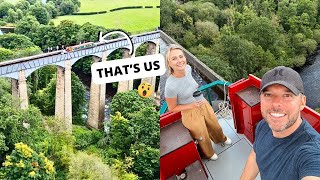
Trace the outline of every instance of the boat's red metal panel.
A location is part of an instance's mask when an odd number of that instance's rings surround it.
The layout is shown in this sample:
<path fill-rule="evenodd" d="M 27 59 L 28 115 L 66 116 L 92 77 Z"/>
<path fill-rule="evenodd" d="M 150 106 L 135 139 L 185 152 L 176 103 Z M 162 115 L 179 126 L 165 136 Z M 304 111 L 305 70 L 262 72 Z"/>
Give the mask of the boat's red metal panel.
<path fill-rule="evenodd" d="M 165 113 L 160 118 L 160 128 L 161 126 L 160 133 L 160 176 L 161 180 L 163 180 L 176 175 L 180 175 L 182 173 L 188 173 L 185 168 L 196 161 L 199 161 L 201 164 L 202 170 L 205 174 L 206 178 L 208 177 L 205 171 L 205 169 L 195 143 L 188 130 L 182 125 L 181 118 L 181 113 Z"/>
<path fill-rule="evenodd" d="M 179 121 L 177 120 L 181 119 L 181 113 L 179 112 L 174 113 L 172 112 L 167 112 L 163 114 L 160 117 L 160 128 L 161 128 L 175 122 L 175 121 Z"/>

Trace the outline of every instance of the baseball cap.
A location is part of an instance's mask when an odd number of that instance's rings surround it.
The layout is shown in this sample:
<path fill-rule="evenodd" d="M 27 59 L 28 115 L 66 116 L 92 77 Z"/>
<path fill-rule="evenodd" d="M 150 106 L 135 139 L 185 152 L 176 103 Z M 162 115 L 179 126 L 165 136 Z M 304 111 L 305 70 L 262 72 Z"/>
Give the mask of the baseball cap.
<path fill-rule="evenodd" d="M 290 68 L 283 66 L 278 66 L 271 70 L 270 70 L 263 75 L 261 83 L 260 94 L 263 92 L 265 88 L 271 85 L 275 84 L 279 84 L 284 86 L 288 88 L 291 92 L 297 96 L 300 93 L 304 94 L 304 89 L 302 80 L 299 74 L 294 70 Z"/>

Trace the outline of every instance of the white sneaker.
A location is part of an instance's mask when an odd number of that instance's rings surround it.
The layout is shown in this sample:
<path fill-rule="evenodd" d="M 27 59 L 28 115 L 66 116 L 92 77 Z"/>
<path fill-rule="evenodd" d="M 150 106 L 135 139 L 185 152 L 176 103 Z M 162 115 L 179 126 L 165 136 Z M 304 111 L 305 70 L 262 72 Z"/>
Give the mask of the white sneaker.
<path fill-rule="evenodd" d="M 216 153 L 214 153 L 212 157 L 211 156 L 210 160 L 214 160 L 214 161 L 218 159 L 218 157 Z"/>
<path fill-rule="evenodd" d="M 227 145 L 231 145 L 232 144 L 232 140 L 228 137 L 227 136 L 227 140 L 223 143 Z"/>

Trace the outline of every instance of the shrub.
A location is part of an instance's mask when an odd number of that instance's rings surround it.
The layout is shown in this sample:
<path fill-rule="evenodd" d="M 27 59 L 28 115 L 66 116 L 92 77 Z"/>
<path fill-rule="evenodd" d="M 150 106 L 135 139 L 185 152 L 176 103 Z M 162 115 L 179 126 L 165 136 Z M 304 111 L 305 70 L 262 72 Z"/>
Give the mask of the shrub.
<path fill-rule="evenodd" d="M 15 148 L 12 152 L 10 156 L 7 155 L 4 163 L 2 163 L 3 167 L 2 169 L 5 175 L 5 178 L 9 180 L 22 179 L 43 179 L 41 180 L 54 179 L 55 174 L 54 163 L 46 158 L 43 153 L 38 154 L 38 153 L 34 151 L 27 145 L 23 143 L 16 143 Z"/>
<path fill-rule="evenodd" d="M 133 140 L 138 143 L 143 143 L 154 148 L 159 148 L 160 139 L 159 118 L 159 113 L 155 108 L 151 107 L 143 107 L 142 109 L 134 114 L 132 114 L 132 116 L 129 122 L 130 122 L 130 126 L 133 129 L 132 134 Z"/>
<path fill-rule="evenodd" d="M 112 148 L 111 153 L 116 156 L 112 156 L 110 157 L 119 158 L 124 158 L 125 154 L 129 154 L 129 149 L 131 145 L 134 141 L 132 136 L 132 132 L 133 130 L 131 126 L 130 128 L 129 122 L 127 119 L 122 116 L 121 117 L 121 113 L 117 112 L 115 116 L 111 115 L 111 119 L 106 125 L 109 129 L 107 135 L 107 139 L 108 143 Z"/>
<path fill-rule="evenodd" d="M 10 79 L 8 78 L 2 78 L 1 76 L 0 81 L 0 86 L 1 84 L 0 89 L 0 94 L 2 95 L 6 94 L 10 94 L 11 92 L 11 88 Z M 1 51 L 1 47 L 0 49 Z"/>
<path fill-rule="evenodd" d="M 137 90 L 130 90 L 132 91 L 125 92 L 121 92 L 116 94 L 113 98 L 110 107 L 112 116 L 113 114 L 114 116 L 117 111 L 120 112 L 123 117 L 128 118 L 130 113 L 135 113 L 135 112 L 140 110 L 143 107 L 150 107 L 154 106 L 153 101 L 151 98 L 144 98 L 138 95 Z"/>
<path fill-rule="evenodd" d="M 14 149 L 14 144 L 19 142 L 23 142 L 30 145 L 30 146 L 34 147 L 40 142 L 41 142 L 46 135 L 47 134 L 42 125 L 42 118 L 41 114 L 39 110 L 31 106 L 26 110 L 20 110 L 13 107 L 9 104 L 2 106 L 0 101 L 0 133 L 6 138 L 1 138 L 4 143 L 2 143 L 2 149 L 5 149 L 10 152 Z M 4 151 L 0 151 L 0 163 L 3 161 L 4 155 L 8 152 Z M 9 98 L 12 96 L 8 96 Z"/>
<path fill-rule="evenodd" d="M 97 143 L 102 137 L 102 132 L 95 130 L 94 129 L 90 130 L 85 127 L 79 126 L 73 126 L 73 133 L 72 133 L 76 140 L 75 143 L 75 147 L 78 149 L 83 149 L 89 146 L 90 145 Z"/>
<path fill-rule="evenodd" d="M 66 127 L 64 124 L 63 120 L 59 119 L 55 119 L 51 117 L 46 117 L 45 121 L 46 125 L 46 127 L 50 135 L 46 140 L 48 141 L 46 142 L 44 141 L 42 149 L 44 149 L 53 156 L 57 156 L 63 165 L 69 166 L 70 156 L 68 155 L 73 154 L 73 149 L 75 141 L 75 139 L 71 134 L 66 131 Z M 59 157 L 58 153 L 62 153 Z M 61 156 L 65 153 L 64 157 Z M 63 163 L 63 160 L 67 160 L 65 161 Z M 66 151 L 64 152 L 61 151 Z"/>
<path fill-rule="evenodd" d="M 159 171 L 160 165 L 159 161 L 160 157 L 160 152 L 158 148 L 156 149 L 144 144 L 137 144 L 139 145 L 134 145 L 130 148 L 131 154 L 131 155 L 134 159 L 133 160 L 133 172 L 139 175 L 139 177 L 143 180 L 155 179 L 159 179 Z"/>
<path fill-rule="evenodd" d="M 11 59 L 12 55 L 13 55 L 13 51 L 10 50 L 5 48 L 0 47 L 0 62 L 5 61 Z"/>
<path fill-rule="evenodd" d="M 103 163 L 100 158 L 97 157 L 93 155 L 89 155 L 83 152 L 78 152 L 80 153 L 75 154 L 71 159 L 70 167 L 69 168 L 68 179 L 73 180 L 82 179 L 103 180 L 116 180 L 118 179 L 113 173 L 109 166 Z"/>
<path fill-rule="evenodd" d="M 71 157 L 74 153 L 73 150 L 75 139 L 71 134 L 66 132 L 66 128 L 62 119 L 55 119 L 52 117 L 45 117 L 44 121 L 47 129 L 49 133 L 49 135 L 44 138 L 42 142 L 38 144 L 38 149 L 40 149 L 51 159 L 55 162 L 55 166 L 57 171 L 56 178 L 59 179 L 67 179 L 67 175 L 69 164 L 70 166 Z"/>
<path fill-rule="evenodd" d="M 117 159 L 112 163 L 112 167 L 116 170 L 117 173 L 119 178 L 122 180 L 137 180 L 139 179 L 137 175 L 132 173 L 127 173 L 132 166 L 133 164 L 133 158 L 129 157 L 127 157 L 123 160 L 125 161 L 121 161 Z"/>

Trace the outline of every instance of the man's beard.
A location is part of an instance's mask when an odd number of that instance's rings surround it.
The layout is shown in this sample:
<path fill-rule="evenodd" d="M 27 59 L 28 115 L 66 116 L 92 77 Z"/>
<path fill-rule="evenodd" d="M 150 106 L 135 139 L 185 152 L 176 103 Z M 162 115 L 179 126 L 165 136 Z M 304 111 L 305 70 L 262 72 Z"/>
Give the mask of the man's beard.
<path fill-rule="evenodd" d="M 282 127 L 276 129 L 271 126 L 271 122 L 269 125 L 269 121 L 266 121 L 271 129 L 276 132 L 282 132 L 287 129 L 294 125 L 297 120 L 298 120 L 299 114 L 298 112 L 297 114 L 293 116 L 294 117 L 290 119 L 289 115 L 287 114 L 289 121 L 285 124 L 281 126 Z M 277 110 L 273 110 L 272 113 L 279 113 L 282 111 Z M 264 119 L 266 119 L 265 117 Z M 269 112 L 268 113 L 269 115 Z"/>

